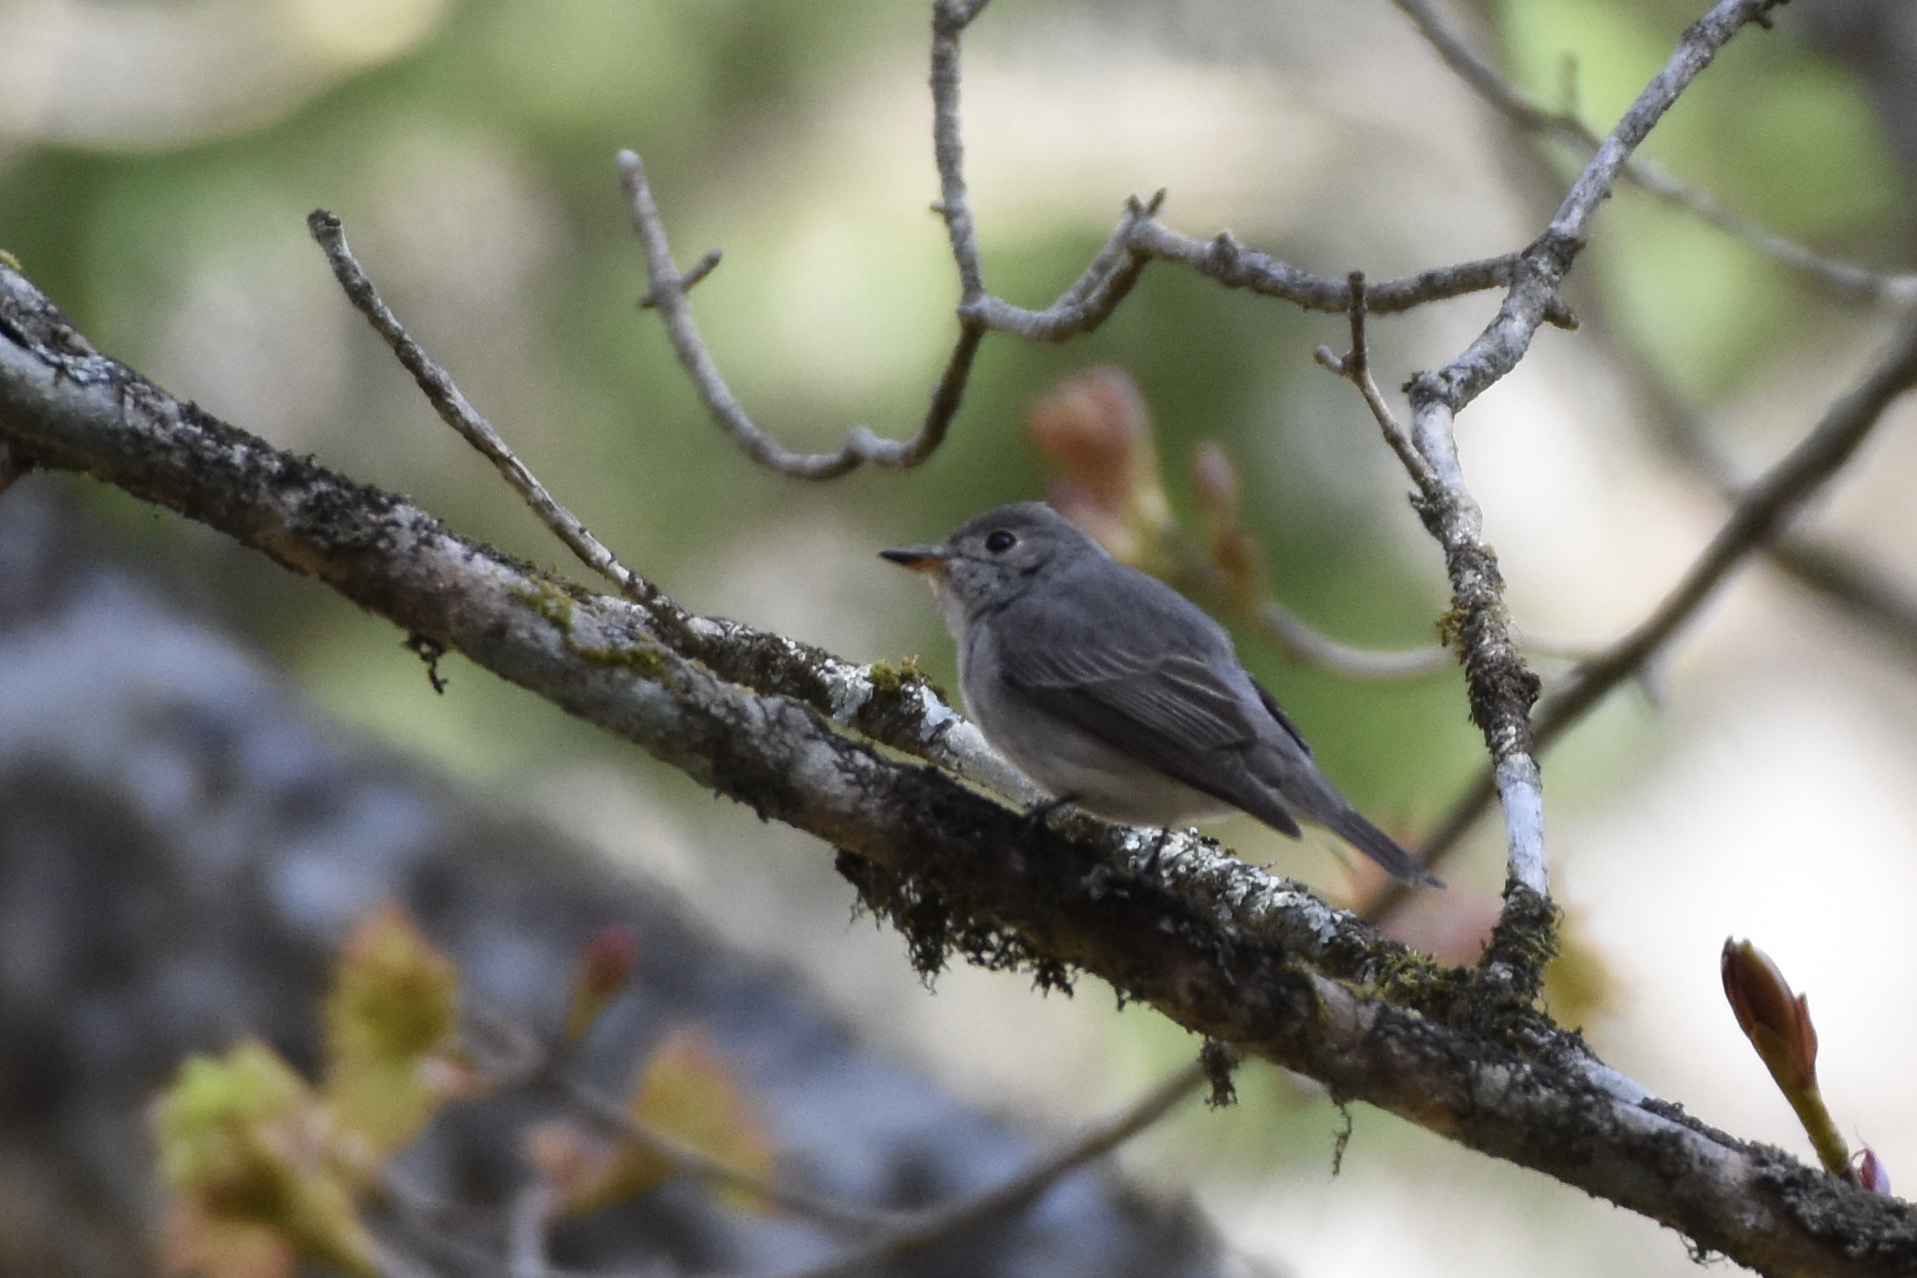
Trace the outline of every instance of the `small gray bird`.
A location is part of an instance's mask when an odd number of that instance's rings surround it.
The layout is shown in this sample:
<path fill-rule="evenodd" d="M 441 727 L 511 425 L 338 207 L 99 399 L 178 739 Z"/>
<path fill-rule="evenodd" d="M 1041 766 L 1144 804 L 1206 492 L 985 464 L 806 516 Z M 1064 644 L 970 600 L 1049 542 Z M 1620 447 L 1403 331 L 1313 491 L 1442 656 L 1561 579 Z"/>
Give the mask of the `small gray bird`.
<path fill-rule="evenodd" d="M 1244 669 L 1225 630 L 1163 582 L 1113 559 L 1099 544 L 1044 503 L 1026 502 L 999 507 L 965 523 L 940 544 L 884 550 L 882 557 L 927 575 L 958 648 L 961 689 L 970 713 L 992 744 L 1054 798 L 1128 824 L 1179 825 L 1242 810 L 1287 835 L 1298 837 L 1300 818 L 1330 829 L 1408 885 L 1443 885 L 1412 856 L 1358 813 L 1319 771 L 1302 736 L 1274 700 Z"/>

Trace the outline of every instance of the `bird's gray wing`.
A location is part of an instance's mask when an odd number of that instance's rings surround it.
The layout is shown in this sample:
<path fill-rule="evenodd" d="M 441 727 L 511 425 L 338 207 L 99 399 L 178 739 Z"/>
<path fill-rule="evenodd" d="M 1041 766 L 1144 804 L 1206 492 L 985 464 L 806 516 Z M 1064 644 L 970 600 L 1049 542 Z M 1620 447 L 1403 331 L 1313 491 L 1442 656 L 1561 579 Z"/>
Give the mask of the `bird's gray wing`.
<path fill-rule="evenodd" d="M 1000 673 L 1013 692 L 1036 708 L 1068 723 L 1190 787 L 1247 810 L 1287 833 L 1298 833 L 1295 822 L 1252 775 L 1248 766 L 1259 744 L 1271 740 L 1262 722 L 1271 708 L 1268 697 L 1243 674 L 1225 634 L 1182 598 L 1155 582 L 1128 595 L 1119 609 L 1106 598 L 1095 607 L 1069 589 L 1050 591 L 1041 600 L 1015 605 L 994 646 Z M 1271 714 L 1288 736 L 1304 745 L 1282 714 Z"/>

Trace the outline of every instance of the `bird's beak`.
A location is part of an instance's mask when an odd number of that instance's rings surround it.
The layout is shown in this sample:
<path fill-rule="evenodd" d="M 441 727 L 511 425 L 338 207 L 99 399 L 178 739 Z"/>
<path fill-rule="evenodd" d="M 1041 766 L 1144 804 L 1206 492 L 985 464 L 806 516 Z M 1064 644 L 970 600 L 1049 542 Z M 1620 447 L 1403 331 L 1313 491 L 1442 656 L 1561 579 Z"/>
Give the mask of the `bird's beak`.
<path fill-rule="evenodd" d="M 924 545 L 911 547 L 881 550 L 881 557 L 916 572 L 936 577 L 943 572 L 950 553 L 943 547 L 934 545 Z"/>

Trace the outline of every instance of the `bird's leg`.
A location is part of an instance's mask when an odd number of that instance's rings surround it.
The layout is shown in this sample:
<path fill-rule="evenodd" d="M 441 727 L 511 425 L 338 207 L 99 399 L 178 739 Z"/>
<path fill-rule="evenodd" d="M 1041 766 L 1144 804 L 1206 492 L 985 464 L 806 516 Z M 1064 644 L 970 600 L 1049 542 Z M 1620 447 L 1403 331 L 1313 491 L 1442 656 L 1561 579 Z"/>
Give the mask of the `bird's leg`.
<path fill-rule="evenodd" d="M 1068 793 L 1034 804 L 1026 813 L 1021 823 L 1020 838 L 1028 836 L 1045 823 L 1051 814 L 1063 807 L 1075 803 L 1078 796 Z"/>
<path fill-rule="evenodd" d="M 1168 827 L 1161 830 L 1145 863 L 1137 872 L 1137 876 L 1140 881 L 1148 884 L 1154 881 L 1162 854 L 1173 838 L 1173 831 Z"/>

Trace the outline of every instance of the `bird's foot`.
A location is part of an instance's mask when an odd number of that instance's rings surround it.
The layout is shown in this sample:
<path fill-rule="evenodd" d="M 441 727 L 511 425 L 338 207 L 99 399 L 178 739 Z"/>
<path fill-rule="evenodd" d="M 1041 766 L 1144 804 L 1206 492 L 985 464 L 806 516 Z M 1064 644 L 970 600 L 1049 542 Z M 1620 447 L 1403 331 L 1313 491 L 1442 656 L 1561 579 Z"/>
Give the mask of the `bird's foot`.
<path fill-rule="evenodd" d="M 1069 794 L 1057 796 L 1034 805 L 1026 812 L 1021 822 L 1020 833 L 1021 838 L 1028 836 L 1041 827 L 1054 812 L 1076 802 L 1076 796 Z"/>

